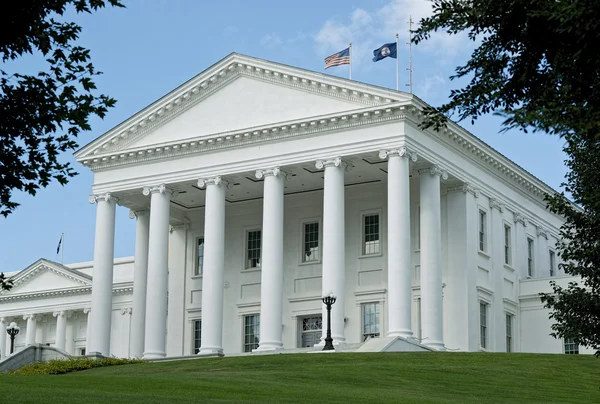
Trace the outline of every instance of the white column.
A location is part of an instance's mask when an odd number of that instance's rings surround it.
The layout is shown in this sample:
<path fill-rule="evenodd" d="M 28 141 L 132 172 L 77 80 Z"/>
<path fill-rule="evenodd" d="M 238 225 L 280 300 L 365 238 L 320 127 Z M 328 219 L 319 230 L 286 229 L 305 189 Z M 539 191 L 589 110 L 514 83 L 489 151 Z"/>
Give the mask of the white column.
<path fill-rule="evenodd" d="M 316 169 L 325 169 L 324 178 L 323 236 L 322 283 L 322 294 L 333 292 L 337 299 L 331 310 L 331 331 L 334 345 L 345 342 L 344 324 L 345 312 L 345 218 L 344 195 L 344 171 L 349 166 L 339 157 L 329 160 L 316 160 Z M 327 310 L 323 304 L 323 324 L 326 324 Z M 323 327 L 323 333 L 321 339 L 322 344 L 326 336 L 326 327 Z"/>
<path fill-rule="evenodd" d="M 35 314 L 27 314 L 23 316 L 23 320 L 27 320 L 26 336 L 25 341 L 25 346 L 35 345 L 36 341 L 36 332 L 37 318 Z"/>
<path fill-rule="evenodd" d="M 67 323 L 65 335 L 66 335 L 65 351 L 69 354 L 72 355 L 74 354 L 74 328 L 73 321 L 68 322 L 67 318 Z"/>
<path fill-rule="evenodd" d="M 131 340 L 132 322 L 132 309 L 133 308 L 130 307 L 121 309 L 121 315 L 128 316 L 126 317 L 127 329 L 127 336 L 128 340 Z M 130 358 L 132 357 L 131 352 L 131 345 L 130 343 L 127 347 L 127 357 Z"/>
<path fill-rule="evenodd" d="M 420 177 L 420 220 L 421 228 L 420 243 L 421 247 L 420 258 L 421 319 L 423 338 L 422 343 L 436 349 L 444 349 L 443 335 L 442 290 L 442 256 L 441 233 L 440 177 L 447 179 L 447 173 L 437 166 L 432 166 L 431 168 L 419 171 Z"/>
<path fill-rule="evenodd" d="M 53 313 L 53 316 L 57 318 L 56 332 L 55 343 L 55 347 L 61 350 L 66 350 L 66 332 L 67 320 L 68 312 L 64 311 L 58 311 Z"/>
<path fill-rule="evenodd" d="M 101 195 L 92 195 L 89 203 L 97 203 L 96 225 L 92 289 L 92 300 L 91 307 L 94 312 L 91 325 L 91 332 L 93 338 L 87 352 L 96 352 L 108 357 L 110 353 L 111 320 L 112 312 L 112 298 L 114 251 L 115 212 L 117 199 L 109 193 Z"/>
<path fill-rule="evenodd" d="M 136 231 L 135 252 L 134 269 L 133 292 L 133 305 L 131 317 L 130 356 L 139 359 L 143 358 L 145 337 L 146 299 L 148 268 L 148 263 L 149 221 L 149 215 L 147 211 L 130 211 L 130 218 L 136 218 Z"/>
<path fill-rule="evenodd" d="M 92 346 L 92 336 L 93 336 L 91 327 L 92 321 L 92 317 L 91 308 L 85 308 L 84 307 L 83 312 L 87 317 L 86 339 L 86 354 L 90 354 L 90 346 Z"/>
<path fill-rule="evenodd" d="M 514 213 L 515 231 L 515 243 L 514 247 L 515 253 L 515 262 L 513 265 L 519 275 L 520 279 L 527 279 L 528 277 L 527 259 L 528 249 L 526 230 L 529 223 L 528 219 L 519 213 Z"/>
<path fill-rule="evenodd" d="M 537 251 L 534 252 L 536 256 L 534 262 L 535 270 L 534 274 L 538 277 L 550 277 L 550 270 L 548 240 L 548 233 L 542 226 L 538 225 L 537 228 L 537 240 L 536 247 Z"/>
<path fill-rule="evenodd" d="M 283 272 L 284 202 L 284 181 L 287 174 L 278 167 L 270 169 L 256 171 L 256 178 L 264 178 L 263 215 L 261 258 L 261 302 L 260 325 L 260 342 L 257 351 L 271 351 L 283 348 L 282 337 Z"/>
<path fill-rule="evenodd" d="M 6 329 L 7 325 L 7 321 L 4 317 L 0 317 L 0 361 L 4 359 L 7 355 L 6 349 L 7 345 L 7 334 Z"/>
<path fill-rule="evenodd" d="M 412 255 L 410 237 L 410 185 L 409 158 L 416 162 L 417 156 L 413 153 L 409 153 L 405 147 L 392 150 L 382 150 L 379 154 L 381 159 L 389 158 L 388 167 L 387 209 L 388 223 L 388 236 L 387 243 L 388 265 L 388 336 L 397 336 L 408 338 L 413 336 L 411 324 L 412 276 Z"/>
<path fill-rule="evenodd" d="M 205 206 L 204 257 L 203 278 L 201 347 L 198 355 L 222 355 L 223 303 L 224 271 L 225 216 L 225 189 L 229 184 L 219 176 L 211 178 L 198 180 L 198 186 L 202 188 L 206 187 Z"/>
<path fill-rule="evenodd" d="M 142 193 L 146 196 L 151 195 L 149 228 L 147 284 L 145 330 L 144 359 L 154 359 L 166 357 L 167 292 L 168 288 L 168 250 L 170 203 L 172 191 L 163 184 L 156 187 L 145 187 Z"/>
<path fill-rule="evenodd" d="M 492 304 L 488 312 L 488 349 L 498 352 L 506 352 L 506 326 L 505 321 L 504 298 L 505 256 L 504 252 L 505 238 L 505 227 L 503 221 L 503 215 L 505 208 L 504 204 L 494 198 L 490 198 L 489 202 L 490 210 L 490 226 L 488 231 L 491 237 L 491 245 L 488 251 L 491 255 L 492 273 L 492 287 L 493 293 L 492 300 Z"/>

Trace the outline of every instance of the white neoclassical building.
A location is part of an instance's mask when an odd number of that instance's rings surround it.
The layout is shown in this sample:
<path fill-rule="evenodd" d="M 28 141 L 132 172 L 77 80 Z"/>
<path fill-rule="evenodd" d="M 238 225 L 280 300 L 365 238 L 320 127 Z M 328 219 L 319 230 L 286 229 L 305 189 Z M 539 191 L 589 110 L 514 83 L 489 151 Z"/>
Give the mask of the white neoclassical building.
<path fill-rule="evenodd" d="M 412 95 L 233 53 L 76 152 L 76 159 L 95 173 L 90 202 L 97 204 L 94 262 L 64 266 L 44 259 L 14 275 L 15 289 L 0 293 L 0 327 L 17 320 L 22 328 L 16 348 L 35 343 L 49 343 L 76 355 L 88 352 L 153 359 L 168 356 L 229 354 L 309 347 L 322 343 L 326 312 L 320 296 L 331 291 L 337 296 L 331 317 L 333 344 L 387 346 L 395 340 L 439 350 L 574 353 L 580 347 L 549 337 L 551 323 L 537 293 L 550 290 L 550 278 L 566 284 L 571 278 L 561 273 L 555 247 L 562 219 L 546 211 L 543 195 L 552 189 L 455 123 L 438 132 L 418 129 L 425 103 Z M 136 227 L 135 258 L 114 260 L 115 209 L 129 208 Z M 0 329 L 0 350 L 6 351 L 8 341 Z"/>

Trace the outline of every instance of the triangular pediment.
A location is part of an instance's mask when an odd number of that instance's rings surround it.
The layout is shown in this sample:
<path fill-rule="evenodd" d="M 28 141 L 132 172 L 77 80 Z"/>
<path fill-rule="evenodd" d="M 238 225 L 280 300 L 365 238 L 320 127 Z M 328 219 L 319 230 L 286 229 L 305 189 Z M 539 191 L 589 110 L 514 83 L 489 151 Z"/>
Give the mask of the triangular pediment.
<path fill-rule="evenodd" d="M 309 71 L 237 54 L 232 54 L 219 62 L 81 149 L 74 155 L 79 161 L 121 152 L 125 153 L 149 146 L 168 144 L 187 139 L 196 139 L 213 134 L 229 132 L 266 125 L 396 103 L 411 100 L 408 94 Z"/>
<path fill-rule="evenodd" d="M 92 285 L 91 277 L 77 272 L 52 261 L 41 259 L 12 277 L 13 285 L 10 291 L 2 291 L 0 294 L 5 295 L 18 295 L 43 291 L 74 288 L 81 287 L 88 287 Z"/>

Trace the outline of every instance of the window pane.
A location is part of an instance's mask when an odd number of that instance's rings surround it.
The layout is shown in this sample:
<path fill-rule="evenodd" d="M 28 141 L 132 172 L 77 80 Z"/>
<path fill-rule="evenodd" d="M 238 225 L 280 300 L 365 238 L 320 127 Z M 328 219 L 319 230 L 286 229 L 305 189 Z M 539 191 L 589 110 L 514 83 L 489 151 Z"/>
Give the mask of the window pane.
<path fill-rule="evenodd" d="M 365 255 L 372 254 L 379 254 L 380 252 L 379 220 L 379 214 L 373 215 L 365 215 L 363 218 L 363 226 L 364 232 L 363 249 L 362 253 Z"/>
<path fill-rule="evenodd" d="M 252 315 L 244 317 L 244 352 L 250 352 L 255 349 L 259 347 L 259 337 L 260 319 L 260 315 Z"/>
<path fill-rule="evenodd" d="M 203 273 L 204 248 L 204 238 L 200 238 L 198 239 L 197 250 L 197 265 L 195 273 L 195 275 L 202 275 Z"/>
<path fill-rule="evenodd" d="M 565 354 L 579 354 L 579 345 L 571 338 L 566 338 L 564 341 L 564 346 Z"/>
<path fill-rule="evenodd" d="M 195 320 L 194 323 L 194 353 L 196 354 L 200 351 L 201 343 L 201 320 Z"/>
<path fill-rule="evenodd" d="M 259 230 L 247 232 L 247 251 L 246 253 L 247 257 L 246 264 L 246 268 L 255 268 L 260 267 L 261 241 L 261 231 Z"/>
<path fill-rule="evenodd" d="M 479 250 L 481 251 L 485 251 L 485 227 L 486 213 L 480 210 L 479 215 Z"/>
<path fill-rule="evenodd" d="M 512 319 L 513 319 L 512 315 L 508 314 L 506 314 L 506 352 L 512 352 Z"/>
<path fill-rule="evenodd" d="M 480 344 L 482 348 L 486 348 L 487 346 L 487 304 L 483 303 L 480 303 Z"/>
<path fill-rule="evenodd" d="M 550 271 L 550 276 L 554 276 L 555 274 L 555 255 L 554 251 L 549 251 L 549 255 Z"/>
<path fill-rule="evenodd" d="M 504 249 L 504 261 L 506 265 L 510 265 L 511 263 L 511 253 L 510 249 L 511 243 L 511 229 L 508 225 L 504 227 L 505 232 Z"/>
<path fill-rule="evenodd" d="M 312 223 L 304 223 L 304 231 L 303 262 L 320 261 L 319 242 L 319 222 L 314 222 Z"/>
<path fill-rule="evenodd" d="M 363 341 L 370 337 L 380 337 L 379 324 L 379 303 L 366 303 L 362 304 L 363 314 Z"/>
<path fill-rule="evenodd" d="M 532 277 L 533 273 L 533 248 L 534 250 L 533 240 L 530 238 L 527 239 L 528 247 L 528 276 Z"/>

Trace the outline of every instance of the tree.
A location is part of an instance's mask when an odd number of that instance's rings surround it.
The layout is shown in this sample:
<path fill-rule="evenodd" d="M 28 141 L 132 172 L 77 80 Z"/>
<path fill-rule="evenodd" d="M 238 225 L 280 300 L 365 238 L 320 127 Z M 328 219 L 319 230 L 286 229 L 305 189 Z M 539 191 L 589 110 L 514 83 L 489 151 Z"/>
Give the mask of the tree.
<path fill-rule="evenodd" d="M 576 343 L 594 348 L 600 356 L 600 172 L 600 135 L 600 59 L 597 46 L 600 29 L 600 3 L 595 0 L 433 0 L 433 16 L 421 20 L 412 40 L 417 44 L 428 39 L 434 31 L 446 31 L 449 35 L 464 34 L 476 45 L 467 63 L 456 68 L 456 73 L 451 79 L 461 78 L 469 81 L 464 87 L 450 91 L 450 101 L 438 108 L 427 108 L 422 127 L 438 130 L 445 125 L 448 118 L 455 115 L 458 120 L 470 119 L 472 123 L 481 115 L 493 113 L 504 117 L 503 130 L 541 131 L 561 137 L 565 141 L 566 163 L 570 170 L 563 185 L 574 203 L 567 199 L 564 192 L 545 196 L 549 210 L 565 217 L 566 221 L 562 227 L 558 253 L 565 263 L 561 265 L 567 274 L 581 277 L 581 285 L 575 282 L 564 288 L 552 283 L 553 293 L 540 296 L 546 307 L 551 309 L 550 317 L 556 321 L 552 328 L 554 338 L 573 338 Z"/>
<path fill-rule="evenodd" d="M 7 216 L 19 205 L 12 198 L 14 190 L 35 194 L 41 187 L 45 187 L 54 180 L 64 185 L 76 174 L 68 162 L 59 161 L 60 153 L 78 148 L 76 139 L 80 132 L 90 130 L 88 119 L 93 115 L 103 118 L 110 107 L 114 106 L 115 100 L 105 95 L 96 95 L 93 78 L 100 74 L 90 61 L 90 51 L 76 44 L 81 28 L 76 23 L 61 21 L 70 6 L 78 13 L 90 13 L 106 6 L 124 7 L 119 0 L 23 0 L 4 2 L 2 16 L 2 32 L 0 36 L 0 55 L 2 62 L 0 69 L 0 214 Z M 11 62 L 27 54 L 42 55 L 47 64 L 46 69 L 34 75 L 11 71 L 15 64 Z M 10 286 L 0 273 L 0 290 Z"/>

